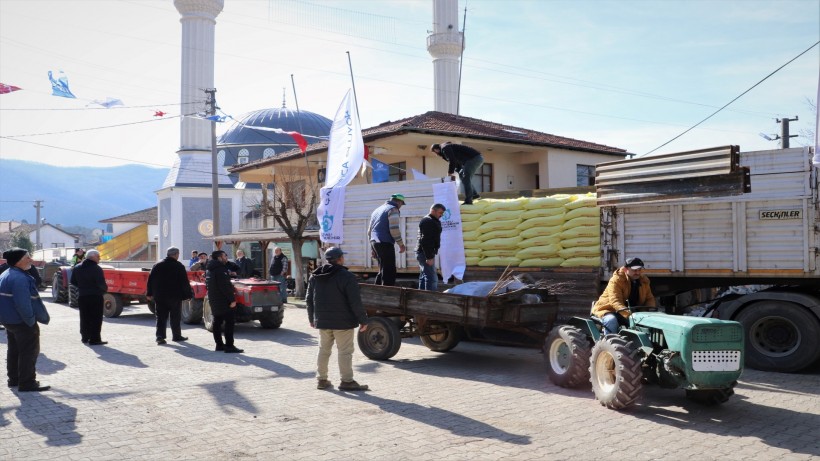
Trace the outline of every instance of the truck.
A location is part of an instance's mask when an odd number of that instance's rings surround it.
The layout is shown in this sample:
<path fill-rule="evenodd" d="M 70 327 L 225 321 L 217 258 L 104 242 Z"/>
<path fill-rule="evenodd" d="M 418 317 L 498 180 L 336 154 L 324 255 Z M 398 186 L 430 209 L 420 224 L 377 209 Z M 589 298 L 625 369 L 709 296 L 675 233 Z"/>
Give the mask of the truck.
<path fill-rule="evenodd" d="M 638 256 L 646 263 L 645 273 L 650 277 L 654 294 L 668 314 L 698 314 L 741 323 L 745 336 L 745 364 L 750 368 L 791 373 L 807 368 L 820 360 L 820 269 L 818 265 L 818 246 L 820 242 L 820 210 L 818 202 L 818 168 L 812 165 L 813 148 L 799 148 L 743 152 L 736 146 L 714 148 L 597 164 L 595 189 L 520 191 L 482 194 L 482 198 L 577 196 L 592 193 L 598 207 L 596 231 L 598 242 L 593 264 L 582 267 L 562 267 L 558 265 L 512 268 L 556 285 L 559 304 L 559 323 L 573 316 L 589 316 L 589 305 L 599 296 L 614 271 L 629 257 Z M 432 186 L 442 178 L 353 186 L 346 189 L 343 247 L 349 269 L 366 279 L 379 270 L 377 263 L 371 256 L 367 234 L 370 213 L 393 193 L 402 193 L 407 199 L 401 210 L 400 228 L 408 251 L 397 255 L 397 271 L 412 283 L 419 273 L 414 256 L 418 222 L 434 203 Z M 506 268 L 468 264 L 464 281 L 495 280 Z"/>

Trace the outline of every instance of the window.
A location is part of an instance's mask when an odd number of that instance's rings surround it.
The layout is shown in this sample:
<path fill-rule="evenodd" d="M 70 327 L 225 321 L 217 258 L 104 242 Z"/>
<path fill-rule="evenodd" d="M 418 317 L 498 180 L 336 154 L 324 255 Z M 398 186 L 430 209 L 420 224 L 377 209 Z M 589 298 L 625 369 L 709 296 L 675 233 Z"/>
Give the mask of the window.
<path fill-rule="evenodd" d="M 595 167 L 590 165 L 577 165 L 576 168 L 577 186 L 582 187 L 595 185 Z"/>
<path fill-rule="evenodd" d="M 475 174 L 472 180 L 473 187 L 476 192 L 492 192 L 492 185 L 493 165 L 485 162 L 480 169 Z"/>
<path fill-rule="evenodd" d="M 402 181 L 406 180 L 406 162 L 399 162 L 397 163 L 388 164 L 390 168 L 389 173 L 388 182 L 393 182 Z"/>
<path fill-rule="evenodd" d="M 238 153 L 237 163 L 240 164 L 245 164 L 249 163 L 249 150 L 245 148 L 242 148 Z"/>

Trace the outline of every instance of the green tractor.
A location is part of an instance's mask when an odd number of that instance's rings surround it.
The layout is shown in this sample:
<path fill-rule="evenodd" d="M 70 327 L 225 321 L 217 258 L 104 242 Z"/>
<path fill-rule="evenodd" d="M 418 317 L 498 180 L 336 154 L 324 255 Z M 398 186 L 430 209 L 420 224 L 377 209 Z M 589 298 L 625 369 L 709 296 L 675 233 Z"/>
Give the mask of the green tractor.
<path fill-rule="evenodd" d="M 631 308 L 633 312 L 626 325 L 616 334 L 604 335 L 600 319 L 574 317 L 565 325 L 555 327 L 546 338 L 544 346 L 544 362 L 548 376 L 553 383 L 561 387 L 574 388 L 591 383 L 596 399 L 607 408 L 618 410 L 629 407 L 640 399 L 644 383 L 653 383 L 665 388 L 685 388 L 687 398 L 709 405 L 725 403 L 734 393 L 733 389 L 742 372 L 744 341 L 742 326 L 737 322 L 698 317 L 676 316 L 658 312 L 635 312 L 638 308 Z"/>

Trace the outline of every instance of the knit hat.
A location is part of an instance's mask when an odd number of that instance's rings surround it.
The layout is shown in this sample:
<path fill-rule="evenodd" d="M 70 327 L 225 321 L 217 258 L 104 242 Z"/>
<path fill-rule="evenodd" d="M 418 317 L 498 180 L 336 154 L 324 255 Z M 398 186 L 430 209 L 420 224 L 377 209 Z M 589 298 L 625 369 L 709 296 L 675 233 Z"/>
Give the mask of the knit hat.
<path fill-rule="evenodd" d="M 327 249 L 324 254 L 325 258 L 328 262 L 335 261 L 341 257 L 345 254 L 340 248 L 336 247 L 332 247 Z"/>
<path fill-rule="evenodd" d="M 3 258 L 6 260 L 10 267 L 16 265 L 28 252 L 27 250 L 20 248 L 13 248 L 3 253 Z"/>

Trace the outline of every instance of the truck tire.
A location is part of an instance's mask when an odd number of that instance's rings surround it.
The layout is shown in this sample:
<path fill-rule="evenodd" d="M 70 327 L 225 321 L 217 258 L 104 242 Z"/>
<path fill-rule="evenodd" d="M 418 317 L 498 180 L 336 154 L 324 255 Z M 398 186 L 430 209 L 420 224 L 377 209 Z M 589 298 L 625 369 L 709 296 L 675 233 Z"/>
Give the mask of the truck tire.
<path fill-rule="evenodd" d="M 69 285 L 68 294 L 68 298 L 69 306 L 73 308 L 77 308 L 79 307 L 78 303 L 79 291 L 78 287 L 74 285 Z"/>
<path fill-rule="evenodd" d="M 185 324 L 194 325 L 201 323 L 203 316 L 203 300 L 194 298 L 195 299 L 186 300 L 182 301 L 181 308 L 181 319 Z"/>
<path fill-rule="evenodd" d="M 701 404 L 710 406 L 719 405 L 725 403 L 735 393 L 731 387 L 727 389 L 701 390 L 686 390 L 686 397 L 689 399 Z"/>
<path fill-rule="evenodd" d="M 103 316 L 107 318 L 115 318 L 120 316 L 122 312 L 123 308 L 123 300 L 121 294 L 111 293 L 103 293 Z"/>
<path fill-rule="evenodd" d="M 394 356 L 398 351 L 401 345 L 401 336 L 398 328 L 395 322 L 389 318 L 381 317 L 369 317 L 366 331 L 362 332 L 358 332 L 357 341 L 360 349 L 364 355 L 373 360 L 387 360 Z"/>
<path fill-rule="evenodd" d="M 54 275 L 52 279 L 52 296 L 53 302 L 58 303 L 65 303 L 68 299 L 68 293 L 67 289 L 63 285 L 63 279 L 61 271 L 57 271 Z"/>
<path fill-rule="evenodd" d="M 207 331 L 212 332 L 213 331 L 214 319 L 211 309 L 209 301 L 207 295 L 203 301 L 203 322 L 205 327 Z"/>
<path fill-rule="evenodd" d="M 747 366 L 763 371 L 794 372 L 808 367 L 820 358 L 820 323 L 816 317 L 797 304 L 784 301 L 759 301 L 746 306 L 735 319 L 743 325 L 746 337 L 745 362 Z"/>
<path fill-rule="evenodd" d="M 422 343 L 432 351 L 437 352 L 446 352 L 451 350 L 456 347 L 463 337 L 463 331 L 460 325 L 430 323 L 430 325 L 446 328 L 443 331 L 428 335 L 422 335 L 420 338 Z"/>
<path fill-rule="evenodd" d="M 585 334 L 578 328 L 565 325 L 553 328 L 545 340 L 543 351 L 544 357 L 544 363 L 548 377 L 553 384 L 567 388 L 574 388 L 590 384 L 590 364 L 591 348 L 590 343 Z"/>
<path fill-rule="evenodd" d="M 604 406 L 608 408 L 618 410 L 626 408 L 638 401 L 642 392 L 642 383 L 641 362 L 638 349 L 632 343 L 617 335 L 608 335 L 596 343 L 591 352 L 590 380 L 596 399 Z"/>
<path fill-rule="evenodd" d="M 276 329 L 280 327 L 283 321 L 284 315 L 284 306 L 280 306 L 279 310 L 275 312 L 271 312 L 268 316 L 259 319 L 260 324 L 262 328 L 267 329 Z"/>

